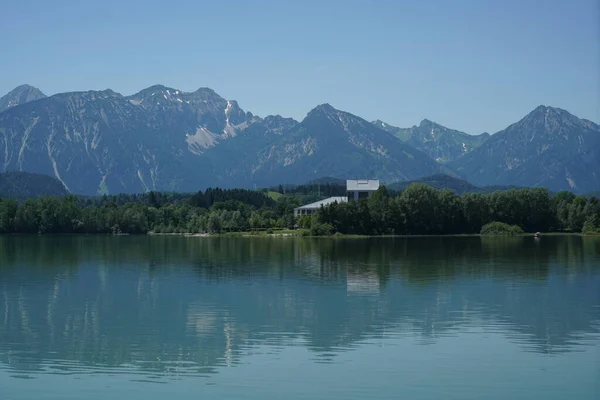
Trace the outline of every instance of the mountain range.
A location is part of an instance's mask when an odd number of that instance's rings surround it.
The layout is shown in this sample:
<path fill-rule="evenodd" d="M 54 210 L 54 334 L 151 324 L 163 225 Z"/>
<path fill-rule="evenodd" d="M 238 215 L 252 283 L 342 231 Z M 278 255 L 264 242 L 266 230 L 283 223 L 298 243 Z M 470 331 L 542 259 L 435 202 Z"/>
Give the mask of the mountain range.
<path fill-rule="evenodd" d="M 132 193 L 153 190 L 194 191 L 208 187 L 265 187 L 280 184 L 298 184 L 325 176 L 336 178 L 375 178 L 387 183 L 412 180 L 438 174 L 464 179 L 478 186 L 498 185 L 543 186 L 555 191 L 589 192 L 600 190 L 600 127 L 593 122 L 578 118 L 561 109 L 541 106 L 525 116 L 522 120 L 495 134 L 471 135 L 425 120 L 411 128 L 397 128 L 379 120 L 372 122 L 325 104 L 316 107 L 301 121 L 274 115 L 262 118 L 244 110 L 233 100 L 226 100 L 208 87 L 189 92 L 158 85 L 152 86 L 128 97 L 110 90 L 61 93 L 48 97 L 34 87 L 23 84 L 0 99 L 0 171 L 21 171 L 51 175 L 60 181 L 69 192 L 80 194 Z"/>

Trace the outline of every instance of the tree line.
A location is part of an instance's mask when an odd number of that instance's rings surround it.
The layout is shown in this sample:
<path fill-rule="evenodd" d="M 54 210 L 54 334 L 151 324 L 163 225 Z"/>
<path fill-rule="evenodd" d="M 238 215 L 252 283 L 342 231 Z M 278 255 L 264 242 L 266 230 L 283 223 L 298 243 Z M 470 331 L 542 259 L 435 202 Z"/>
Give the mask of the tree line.
<path fill-rule="evenodd" d="M 305 218 L 300 221 L 300 225 L 311 229 L 314 234 L 325 234 L 338 232 L 345 234 L 374 235 L 399 234 L 419 235 L 442 234 L 478 234 L 483 226 L 492 222 L 501 222 L 519 227 L 528 232 L 545 232 L 560 231 L 600 233 L 600 201 L 594 197 L 577 196 L 568 192 L 562 192 L 553 196 L 545 189 L 540 188 L 507 190 L 484 194 L 468 193 L 458 196 L 450 190 L 438 190 L 424 184 L 416 183 L 394 196 L 383 186 L 365 201 L 335 204 L 322 209 L 310 219 Z"/>
<path fill-rule="evenodd" d="M 274 228 L 293 228 L 295 223 L 293 216 L 293 208 L 300 205 L 300 200 L 293 197 L 283 198 L 276 202 L 261 192 L 237 189 L 228 190 L 218 189 L 209 189 L 192 195 L 151 192 L 145 194 L 105 196 L 94 198 L 80 198 L 74 195 L 70 195 L 59 198 L 50 196 L 18 202 L 14 200 L 0 199 L 0 233 L 72 233 L 143 234 L 151 232 L 162 233 L 220 233 L 226 231 L 243 231 Z"/>
<path fill-rule="evenodd" d="M 211 233 L 302 228 L 305 234 L 326 235 L 335 233 L 364 235 L 467 234 L 479 233 L 482 227 L 491 222 L 500 222 L 521 227 L 526 232 L 545 232 L 560 231 L 600 233 L 600 201 L 595 197 L 576 196 L 568 191 L 552 195 L 545 189 L 516 189 L 484 194 L 467 193 L 459 196 L 448 190 L 438 190 L 424 184 L 413 184 L 399 193 L 391 193 L 383 186 L 369 198 L 356 202 L 336 204 L 323 208 L 312 216 L 295 219 L 293 209 L 303 203 L 315 193 L 292 193 L 283 195 L 275 200 L 265 192 L 239 189 L 211 189 L 193 194 L 186 194 L 151 192 L 138 195 L 123 195 L 83 198 L 72 195 L 61 197 L 44 197 L 19 202 L 8 199 L 0 199 L 0 233 L 66 233 L 143 234 L 151 232 L 160 233 Z"/>

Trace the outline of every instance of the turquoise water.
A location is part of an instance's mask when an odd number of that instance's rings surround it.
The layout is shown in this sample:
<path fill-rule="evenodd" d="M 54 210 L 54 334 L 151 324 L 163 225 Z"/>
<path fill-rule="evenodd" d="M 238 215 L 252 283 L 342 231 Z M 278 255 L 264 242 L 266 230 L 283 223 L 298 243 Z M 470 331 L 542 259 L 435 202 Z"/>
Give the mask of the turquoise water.
<path fill-rule="evenodd" d="M 200 399 L 368 399 L 600 399 L 600 239 L 572 236 L 496 239 L 473 237 L 371 239 L 294 239 L 147 237 L 0 237 L 0 399 Z"/>

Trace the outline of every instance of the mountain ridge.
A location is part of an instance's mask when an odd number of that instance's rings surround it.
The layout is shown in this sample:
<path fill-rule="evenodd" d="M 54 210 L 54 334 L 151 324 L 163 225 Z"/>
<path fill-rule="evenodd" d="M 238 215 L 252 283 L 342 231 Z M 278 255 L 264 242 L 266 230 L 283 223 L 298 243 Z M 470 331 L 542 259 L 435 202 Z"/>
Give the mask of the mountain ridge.
<path fill-rule="evenodd" d="M 475 149 L 488 139 L 490 135 L 486 133 L 478 135 L 472 135 L 456 130 L 448 128 L 429 119 L 423 119 L 419 125 L 415 125 L 410 128 L 400 128 L 386 123 L 380 120 L 376 120 L 371 123 L 391 133 L 403 142 L 408 144 L 422 151 L 440 163 L 445 163 L 453 161 L 465 154 Z"/>
<path fill-rule="evenodd" d="M 248 143 L 242 148 L 257 152 L 240 154 L 244 159 L 237 161 L 241 164 L 250 166 L 245 175 L 238 177 L 244 180 L 252 179 L 251 174 L 260 171 L 261 177 L 253 181 L 259 186 L 270 186 L 274 184 L 299 184 L 311 179 L 327 175 L 340 179 L 365 173 L 384 179 L 395 179 L 415 177 L 420 173 L 411 165 L 418 165 L 421 170 L 433 172 L 439 171 L 441 167 L 417 150 L 398 142 L 393 136 L 379 129 L 365 120 L 352 114 L 338 110 L 326 103 L 317 106 L 308 112 L 305 118 L 296 124 L 290 123 L 290 128 L 274 142 L 256 148 L 256 143 Z M 231 176 L 230 171 L 219 171 L 224 179 Z M 233 156 L 238 149 L 234 148 L 229 155 Z M 245 138 L 240 137 L 240 142 L 248 139 L 247 134 Z M 235 142 L 224 144 L 224 149 Z M 206 154 L 220 150 L 216 148 L 211 150 Z M 285 170 L 285 175 L 280 175 L 280 170 Z M 349 158 L 351 164 L 346 163 Z"/>
<path fill-rule="evenodd" d="M 457 172 L 475 184 L 508 184 L 546 187 L 551 190 L 558 191 L 567 189 L 577 192 L 591 191 L 600 187 L 600 135 L 600 126 L 588 120 L 583 120 L 563 109 L 541 105 L 537 107 L 521 119 L 493 135 L 484 143 L 479 148 L 450 164 Z"/>
<path fill-rule="evenodd" d="M 6 150 L 0 156 L 1 169 L 44 173 L 56 177 L 73 193 L 94 194 L 156 190 L 195 190 L 207 186 L 238 187 L 266 186 L 272 182 L 304 182 L 307 176 L 320 176 L 333 170 L 340 178 L 366 170 L 383 179 L 408 179 L 421 174 L 437 172 L 441 168 L 417 150 L 397 142 L 395 138 L 359 117 L 337 110 L 328 104 L 317 105 L 301 122 L 278 116 L 258 117 L 241 109 L 235 100 L 226 100 L 210 89 L 201 88 L 194 92 L 184 92 L 161 85 L 154 85 L 127 97 L 111 90 L 69 92 L 56 94 L 33 103 L 22 104 L 0 113 L 0 147 Z"/>
<path fill-rule="evenodd" d="M 66 92 L 13 105 L 0 114 L 0 171 L 14 170 L 48 174 L 57 178 L 71 191 L 78 194 L 127 193 L 155 190 L 192 191 L 211 186 L 238 187 L 270 186 L 274 184 L 298 184 L 323 176 L 341 179 L 367 175 L 383 182 L 407 181 L 441 173 L 464 178 L 480 186 L 494 185 L 549 186 L 552 190 L 569 189 L 579 192 L 588 192 L 600 189 L 600 182 L 594 171 L 600 151 L 592 134 L 600 129 L 594 122 L 578 118 L 561 109 L 541 105 L 531 112 L 537 122 L 525 123 L 518 122 L 495 134 L 469 135 L 426 119 L 410 128 L 398 128 L 377 120 L 371 123 L 358 116 L 337 109 L 327 102 L 317 105 L 300 121 L 275 115 L 262 118 L 242 109 L 237 101 L 223 98 L 210 88 L 202 87 L 193 92 L 186 92 L 163 85 L 154 85 L 127 96 L 111 90 Z M 513 164 L 525 165 L 525 175 L 507 174 L 484 149 L 490 149 L 490 143 L 503 143 L 494 150 L 495 155 L 503 148 Z M 562 178 L 535 176 L 535 165 L 541 163 L 544 169 L 562 171 Z M 527 141 L 532 137 L 536 140 L 554 136 L 556 142 L 527 147 Z M 537 158 L 531 154 L 543 152 L 543 146 L 550 146 L 553 156 Z M 510 141 L 499 139 L 496 135 L 507 130 L 513 131 Z M 585 146 L 575 145 L 581 135 L 585 136 Z M 564 148 L 555 144 L 562 140 L 572 144 Z M 543 137 L 542 132 L 552 133 Z"/>

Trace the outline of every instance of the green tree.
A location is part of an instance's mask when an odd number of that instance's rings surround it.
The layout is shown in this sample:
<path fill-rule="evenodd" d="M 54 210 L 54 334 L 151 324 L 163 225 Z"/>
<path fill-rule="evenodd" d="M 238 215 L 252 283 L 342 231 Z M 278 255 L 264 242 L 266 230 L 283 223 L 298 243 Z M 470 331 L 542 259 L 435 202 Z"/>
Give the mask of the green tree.
<path fill-rule="evenodd" d="M 251 229 L 254 230 L 262 228 L 264 225 L 264 220 L 261 214 L 255 211 L 252 211 L 252 212 L 249 219 L 249 224 Z"/>
<path fill-rule="evenodd" d="M 582 233 L 585 235 L 600 235 L 600 216 L 597 214 L 592 214 L 587 217 L 583 225 L 582 229 Z"/>
<path fill-rule="evenodd" d="M 18 207 L 17 212 L 15 216 L 15 232 L 22 233 L 38 233 L 39 229 L 39 222 L 40 216 L 38 202 L 30 199 L 26 201 Z"/>
<path fill-rule="evenodd" d="M 334 229 L 331 224 L 327 223 L 321 221 L 318 213 L 311 216 L 311 220 L 310 233 L 313 236 L 328 236 L 334 233 Z"/>
<path fill-rule="evenodd" d="M 394 232 L 394 217 L 392 214 L 392 208 L 390 204 L 391 197 L 386 187 L 382 185 L 378 190 L 369 197 L 367 201 L 370 215 L 370 218 L 374 228 L 374 233 L 379 234 L 388 234 Z"/>
<path fill-rule="evenodd" d="M 302 215 L 304 216 L 300 216 L 298 220 L 298 226 L 303 229 L 310 229 L 311 223 L 311 218 L 310 216 Z"/>
<path fill-rule="evenodd" d="M 0 233 L 8 233 L 13 232 L 15 227 L 14 222 L 18 209 L 18 205 L 16 201 L 7 199 L 4 200 L 0 199 Z"/>
<path fill-rule="evenodd" d="M 491 222 L 490 209 L 488 201 L 488 197 L 481 194 L 467 193 L 460 197 L 461 214 L 461 220 L 463 221 L 463 225 L 461 233 L 478 233 L 484 224 Z"/>
<path fill-rule="evenodd" d="M 211 233 L 221 233 L 222 229 L 222 221 L 218 213 L 216 212 L 212 212 L 208 215 L 207 226 L 207 231 Z"/>
<path fill-rule="evenodd" d="M 584 211 L 587 201 L 587 199 L 583 196 L 577 196 L 569 206 L 569 212 L 568 216 L 569 226 L 570 229 L 577 232 L 581 231 L 586 218 Z"/>
<path fill-rule="evenodd" d="M 401 212 L 405 214 L 406 222 L 406 229 L 409 234 L 427 234 L 438 233 L 436 228 L 440 221 L 436 221 L 437 197 L 437 190 L 425 184 L 410 184 L 402 193 L 398 198 L 398 202 Z"/>

